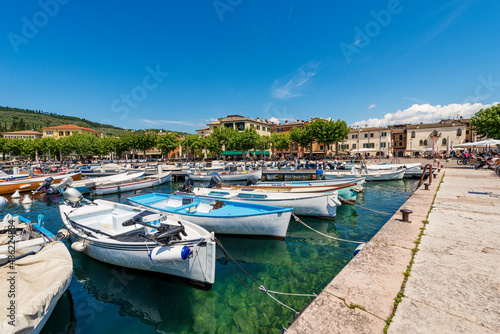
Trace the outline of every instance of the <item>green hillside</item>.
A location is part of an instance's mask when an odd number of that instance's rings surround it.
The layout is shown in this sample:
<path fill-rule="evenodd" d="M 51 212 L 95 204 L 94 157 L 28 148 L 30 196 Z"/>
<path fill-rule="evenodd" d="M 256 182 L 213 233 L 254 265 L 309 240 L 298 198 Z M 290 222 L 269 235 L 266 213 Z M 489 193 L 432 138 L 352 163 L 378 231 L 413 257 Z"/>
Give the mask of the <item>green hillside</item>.
<path fill-rule="evenodd" d="M 14 108 L 0 106 L 0 132 L 8 131 L 27 130 L 33 129 L 37 131 L 41 131 L 41 128 L 68 124 L 72 124 L 93 129 L 107 135 L 114 135 L 116 136 L 128 131 L 124 129 L 110 125 L 94 122 L 77 117 L 60 115 L 53 113 L 48 113 L 38 110 L 34 110 Z"/>

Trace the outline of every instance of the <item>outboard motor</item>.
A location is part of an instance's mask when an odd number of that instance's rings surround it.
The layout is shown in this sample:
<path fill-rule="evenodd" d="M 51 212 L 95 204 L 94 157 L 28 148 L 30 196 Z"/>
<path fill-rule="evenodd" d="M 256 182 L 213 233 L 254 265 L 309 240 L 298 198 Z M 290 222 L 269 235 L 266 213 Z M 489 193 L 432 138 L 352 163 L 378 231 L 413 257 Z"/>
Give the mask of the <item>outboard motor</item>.
<path fill-rule="evenodd" d="M 245 185 L 247 186 L 256 185 L 258 181 L 259 180 L 255 177 L 257 176 L 252 175 L 247 181 Z"/>
<path fill-rule="evenodd" d="M 51 187 L 54 191 L 55 192 L 59 192 L 60 190 L 70 186 L 71 185 L 73 181 L 71 177 L 67 176 L 68 177 L 63 178 L 60 183 L 56 184 Z"/>
<path fill-rule="evenodd" d="M 208 188 L 220 188 L 222 184 L 222 180 L 219 174 L 214 174 L 211 179 L 209 184 Z"/>
<path fill-rule="evenodd" d="M 323 170 L 321 169 L 317 169 L 316 172 L 317 179 L 324 180 L 325 180 L 325 176 Z"/>
<path fill-rule="evenodd" d="M 194 180 L 190 178 L 187 178 L 184 183 L 183 185 L 179 186 L 179 188 L 178 190 L 182 192 L 188 192 L 186 193 L 192 192 L 192 190 L 194 186 Z"/>
<path fill-rule="evenodd" d="M 1 196 L 0 197 L 0 211 L 1 211 L 9 205 L 9 201 L 5 198 Z"/>
<path fill-rule="evenodd" d="M 63 195 L 66 200 L 71 203 L 73 207 L 77 207 L 81 205 L 81 202 L 83 198 L 82 194 L 76 189 L 72 188 L 69 188 L 64 191 Z"/>
<path fill-rule="evenodd" d="M 51 191 L 51 187 L 54 180 L 52 177 L 47 177 L 42 184 L 35 192 L 42 191 L 46 193 L 52 193 Z"/>

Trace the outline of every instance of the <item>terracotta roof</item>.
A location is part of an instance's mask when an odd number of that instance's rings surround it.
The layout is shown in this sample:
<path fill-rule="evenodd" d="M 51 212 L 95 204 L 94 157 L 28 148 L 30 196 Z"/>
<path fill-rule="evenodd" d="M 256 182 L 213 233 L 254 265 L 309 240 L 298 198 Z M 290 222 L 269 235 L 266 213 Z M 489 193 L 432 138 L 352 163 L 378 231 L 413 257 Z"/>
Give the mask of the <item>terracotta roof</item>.
<path fill-rule="evenodd" d="M 195 130 L 196 131 L 203 131 L 211 129 L 208 127 L 206 128 Z"/>
<path fill-rule="evenodd" d="M 442 127 L 461 126 L 467 126 L 466 120 L 461 120 L 463 121 L 457 120 L 445 120 L 438 123 L 429 123 L 415 124 L 407 125 L 407 129 L 421 129 L 438 128 Z"/>
<path fill-rule="evenodd" d="M 7 135 L 42 135 L 42 133 L 40 132 L 29 130 L 22 130 L 20 131 L 9 132 L 5 132 L 2 134 Z"/>
<path fill-rule="evenodd" d="M 84 130 L 98 133 L 100 132 L 92 129 L 79 126 L 72 124 L 66 124 L 68 125 L 63 125 L 50 127 L 42 128 L 42 130 Z"/>

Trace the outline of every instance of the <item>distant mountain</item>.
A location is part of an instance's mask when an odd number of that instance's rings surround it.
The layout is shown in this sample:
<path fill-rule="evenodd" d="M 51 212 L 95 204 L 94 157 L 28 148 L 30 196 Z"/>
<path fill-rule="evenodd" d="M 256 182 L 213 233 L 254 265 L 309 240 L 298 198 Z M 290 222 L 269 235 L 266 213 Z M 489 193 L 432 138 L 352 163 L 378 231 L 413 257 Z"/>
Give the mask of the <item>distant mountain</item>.
<path fill-rule="evenodd" d="M 93 129 L 107 135 L 114 135 L 116 136 L 128 131 L 128 130 L 110 125 L 94 122 L 77 117 L 60 115 L 53 113 L 47 113 L 40 110 L 34 110 L 14 108 L 0 106 L 0 132 L 22 130 L 29 130 L 33 129 L 37 131 L 41 131 L 41 128 L 69 124 L 73 124 Z"/>

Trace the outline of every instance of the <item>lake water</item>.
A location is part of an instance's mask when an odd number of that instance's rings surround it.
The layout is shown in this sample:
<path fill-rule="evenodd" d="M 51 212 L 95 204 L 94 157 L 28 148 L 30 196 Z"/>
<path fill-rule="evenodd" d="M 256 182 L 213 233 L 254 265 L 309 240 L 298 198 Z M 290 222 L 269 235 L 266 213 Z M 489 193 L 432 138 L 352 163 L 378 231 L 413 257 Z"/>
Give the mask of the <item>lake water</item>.
<path fill-rule="evenodd" d="M 74 277 L 68 290 L 60 300 L 42 333 L 254 333 L 279 333 L 294 317 L 294 313 L 276 302 L 264 293 L 249 291 L 237 278 L 219 247 L 217 249 L 216 280 L 211 290 L 203 291 L 177 278 L 155 275 L 108 265 L 71 250 L 74 263 Z M 228 251 L 257 282 L 270 290 L 289 293 L 318 294 L 351 259 L 357 244 L 336 241 L 317 234 L 292 219 L 285 240 L 217 236 Z M 390 216 L 343 204 L 337 211 L 337 217 L 333 221 L 301 217 L 303 221 L 323 233 L 349 240 L 368 241 L 386 222 Z M 357 204 L 368 208 L 393 214 L 416 189 L 417 180 L 366 183 L 364 192 L 358 195 Z M 41 213 L 45 215 L 45 226 L 54 233 L 63 228 L 58 209 L 58 200 L 44 202 L 41 195 L 29 208 L 19 204 L 13 204 L 1 213 L 17 213 L 33 220 Z M 274 295 L 283 303 L 299 311 L 311 301 L 312 297 Z M 171 193 L 179 186 L 174 183 L 140 192 L 141 194 L 153 191 Z M 104 196 L 104 199 L 126 203 L 127 196 L 134 196 L 134 192 L 117 195 Z M 255 290 L 259 288 L 238 269 L 236 269 L 244 283 Z"/>

